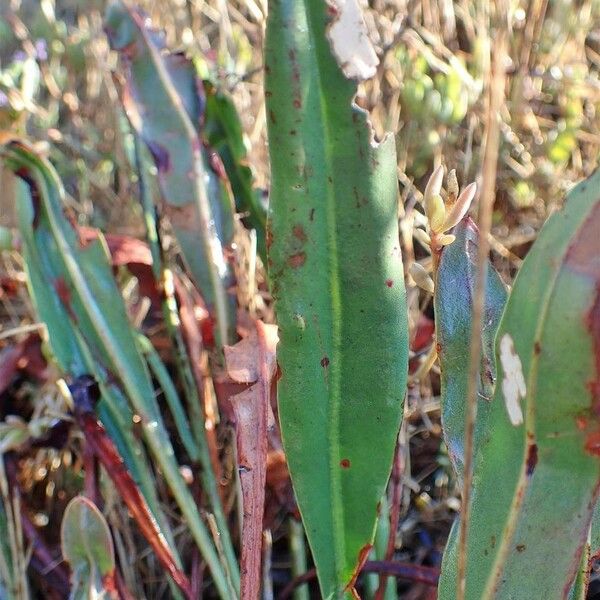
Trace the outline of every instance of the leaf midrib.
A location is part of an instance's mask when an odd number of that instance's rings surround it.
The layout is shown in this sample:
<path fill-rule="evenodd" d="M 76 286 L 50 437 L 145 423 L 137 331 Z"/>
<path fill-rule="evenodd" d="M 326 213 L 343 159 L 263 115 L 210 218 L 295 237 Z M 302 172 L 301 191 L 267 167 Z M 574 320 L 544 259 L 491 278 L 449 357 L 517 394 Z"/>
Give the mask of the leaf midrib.
<path fill-rule="evenodd" d="M 342 310 L 338 245 L 338 238 L 336 228 L 336 182 L 333 165 L 331 134 L 328 115 L 327 87 L 326 76 L 323 72 L 323 54 L 329 52 L 324 61 L 334 60 L 326 35 L 321 39 L 314 20 L 325 17 L 324 4 L 318 3 L 316 9 L 312 0 L 304 0 L 310 42 L 315 50 L 310 57 L 318 83 L 318 92 L 320 115 L 323 134 L 323 154 L 327 172 L 331 177 L 331 184 L 326 177 L 323 183 L 325 189 L 327 236 L 328 246 L 327 250 L 328 264 L 332 337 L 332 355 L 328 367 L 329 371 L 327 381 L 329 401 L 328 437 L 331 508 L 331 519 L 333 524 L 334 568 L 337 580 L 341 580 L 345 563 L 344 508 L 342 501 L 342 484 L 339 466 L 341 453 L 339 444 L 340 436 L 342 334 L 341 336 Z"/>

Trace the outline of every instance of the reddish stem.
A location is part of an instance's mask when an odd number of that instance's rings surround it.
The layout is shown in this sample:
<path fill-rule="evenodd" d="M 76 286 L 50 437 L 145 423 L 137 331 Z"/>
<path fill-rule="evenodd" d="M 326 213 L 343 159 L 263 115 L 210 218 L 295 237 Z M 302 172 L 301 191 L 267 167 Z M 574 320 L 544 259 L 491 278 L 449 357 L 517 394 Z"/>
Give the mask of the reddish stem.
<path fill-rule="evenodd" d="M 363 567 L 360 572 L 384 574 L 416 583 L 421 583 L 433 587 L 437 587 L 439 578 L 439 568 L 388 561 L 368 561 Z M 286 600 L 290 598 L 295 588 L 302 584 L 310 581 L 316 578 L 316 569 L 310 569 L 310 570 L 292 580 L 284 589 L 279 596 L 278 600 Z"/>

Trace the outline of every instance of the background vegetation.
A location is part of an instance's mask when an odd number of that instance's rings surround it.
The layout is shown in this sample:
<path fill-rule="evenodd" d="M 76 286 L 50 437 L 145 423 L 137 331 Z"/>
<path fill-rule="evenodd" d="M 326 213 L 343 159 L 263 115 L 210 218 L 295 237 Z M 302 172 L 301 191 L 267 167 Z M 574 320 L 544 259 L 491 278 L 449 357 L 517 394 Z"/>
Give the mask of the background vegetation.
<path fill-rule="evenodd" d="M 460 187 L 476 179 L 482 168 L 481 150 L 491 110 L 501 118 L 491 245 L 492 260 L 505 283 L 510 284 L 545 219 L 560 206 L 566 191 L 596 168 L 600 147 L 600 7 L 599 1 L 536 0 L 510 3 L 507 45 L 508 62 L 495 107 L 486 101 L 493 74 L 488 57 L 506 23 L 490 24 L 488 2 L 371 0 L 365 14 L 381 61 L 375 78 L 360 86 L 357 102 L 369 111 L 377 134 L 395 131 L 401 196 L 399 211 L 405 269 L 416 261 L 429 268 L 429 256 L 412 232 L 425 221 L 419 201 L 430 172 L 440 162 L 456 170 Z M 131 319 L 141 328 L 170 369 L 175 368 L 170 338 L 144 287 L 149 265 L 135 253 L 132 239 L 145 237 L 144 215 L 139 198 L 135 140 L 120 104 L 117 60 L 102 29 L 105 1 L 11 1 L 3 4 L 0 23 L 0 129 L 27 135 L 52 162 L 65 185 L 70 218 L 80 226 L 96 227 L 129 240 L 120 260 L 113 258 L 118 279 Z M 58 526 L 68 501 L 82 489 L 83 437 L 75 427 L 60 450 L 22 443 L 68 412 L 55 368 L 45 361 L 25 281 L 19 242 L 11 233 L 16 224 L 12 177 L 0 170 L 0 284 L 0 448 L 8 458 L 0 483 L 16 482 L 19 493 L 16 509 L 22 514 L 22 565 L 26 564 L 33 543 L 47 548 L 46 562 L 35 553 L 29 567 L 33 596 L 44 588 L 49 565 L 58 557 Z M 396 560 L 437 568 L 452 520 L 459 508 L 458 489 L 441 438 L 439 419 L 439 368 L 420 369 L 432 343 L 433 313 L 431 298 L 408 279 L 411 378 L 389 496 L 399 515 L 393 555 Z M 240 115 L 254 184 L 259 193 L 270 188 L 263 93 L 262 52 L 266 12 L 265 0 L 167 0 L 138 3 L 166 33 L 167 46 L 190 54 L 200 74 L 231 95 Z M 263 567 L 277 594 L 302 567 L 294 564 L 293 544 L 301 541 L 282 452 L 275 442 L 269 450 Z M 170 597 L 163 571 L 128 516 L 126 507 L 111 485 L 103 485 L 105 517 L 118 534 L 116 550 L 125 581 L 135 597 Z M 239 327 L 248 329 L 253 318 L 274 321 L 265 270 L 256 241 L 244 228 L 236 227 L 234 264 L 238 283 Z M 236 494 L 232 420 L 222 406 L 219 418 L 209 402 L 204 409 L 215 416 L 209 442 L 220 467 L 219 488 L 227 514 L 235 512 Z M 423 583 L 399 581 L 402 598 L 426 598 L 432 589 Z M 163 226 L 162 240 L 170 260 L 177 264 L 178 246 L 168 226 Z M 190 306 L 199 330 L 207 325 L 202 301 L 190 291 Z M 182 556 L 192 545 L 189 530 L 175 520 L 174 531 Z M 173 501 L 157 477 L 158 492 L 166 513 L 177 519 Z M 197 581 L 202 581 L 203 562 L 192 552 L 191 569 Z"/>

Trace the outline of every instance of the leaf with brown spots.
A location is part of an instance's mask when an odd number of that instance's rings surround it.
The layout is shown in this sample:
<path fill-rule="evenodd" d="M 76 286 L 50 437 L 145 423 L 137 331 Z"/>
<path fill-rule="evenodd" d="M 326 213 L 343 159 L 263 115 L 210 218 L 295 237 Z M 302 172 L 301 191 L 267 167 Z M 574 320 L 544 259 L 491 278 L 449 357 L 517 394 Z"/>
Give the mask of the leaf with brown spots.
<path fill-rule="evenodd" d="M 137 334 L 130 323 L 120 291 L 114 279 L 105 241 L 102 234 L 82 246 L 78 233 L 63 213 L 64 191 L 52 166 L 25 143 L 15 141 L 1 149 L 5 163 L 16 172 L 24 172 L 27 177 L 27 185 L 18 185 L 17 210 L 29 290 L 39 319 L 46 324 L 49 345 L 56 363 L 67 378 L 74 378 L 89 373 L 99 382 L 102 396 L 96 408 L 97 414 L 119 450 L 142 494 L 162 534 L 173 550 L 175 560 L 180 563 L 169 524 L 158 502 L 154 476 L 149 467 L 144 449 L 134 430 L 132 419 L 133 409 L 138 416 L 145 442 L 191 532 L 193 538 L 210 568 L 213 580 L 222 597 L 230 597 L 230 591 L 224 569 L 206 526 L 198 513 L 196 503 L 181 474 L 174 450 L 156 400 L 152 379 L 138 345 Z M 38 190 L 37 222 L 35 228 L 31 189 Z M 235 569 L 232 574 L 235 586 Z"/>
<path fill-rule="evenodd" d="M 269 268 L 278 324 L 280 328 L 278 402 L 283 442 L 297 499 L 317 569 L 323 598 L 340 598 L 356 573 L 360 550 L 372 542 L 378 504 L 389 476 L 401 417 L 407 374 L 408 328 L 397 214 L 398 193 L 394 137 L 388 136 L 376 144 L 366 113 L 354 103 L 358 85 L 348 78 L 371 72 L 373 55 L 364 50 L 370 46 L 357 25 L 362 19 L 357 1 L 335 3 L 306 0 L 270 1 L 265 46 L 265 94 L 271 167 L 270 226 L 273 234 L 269 252 Z M 347 459 L 350 468 L 340 466 Z"/>
<path fill-rule="evenodd" d="M 487 414 L 487 432 L 480 439 L 474 456 L 474 479 L 467 551 L 466 598 L 566 598 L 578 572 L 600 486 L 600 413 L 598 405 L 599 358 L 600 224 L 600 170 L 570 191 L 563 209 L 552 215 L 544 226 L 516 278 L 496 336 L 496 351 L 499 356 L 498 383 Z M 446 548 L 439 590 L 440 600 L 456 598 L 457 536 L 453 533 Z"/>

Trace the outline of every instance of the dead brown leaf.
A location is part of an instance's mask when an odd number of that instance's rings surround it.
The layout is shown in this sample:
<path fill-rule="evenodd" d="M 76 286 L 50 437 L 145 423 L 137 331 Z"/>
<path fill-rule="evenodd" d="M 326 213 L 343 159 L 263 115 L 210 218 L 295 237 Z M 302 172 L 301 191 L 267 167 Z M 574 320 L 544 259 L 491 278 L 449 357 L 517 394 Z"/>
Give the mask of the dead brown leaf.
<path fill-rule="evenodd" d="M 277 341 L 277 327 L 257 321 L 255 330 L 247 337 L 234 346 L 226 347 L 225 353 L 227 370 L 231 378 L 240 383 L 253 383 L 250 387 L 231 398 L 235 421 L 238 455 L 243 507 L 241 577 L 241 600 L 253 600 L 260 595 L 262 539 L 268 447 L 269 414 L 272 414 L 270 403 L 270 394 L 271 382 L 276 370 L 275 350 Z"/>

